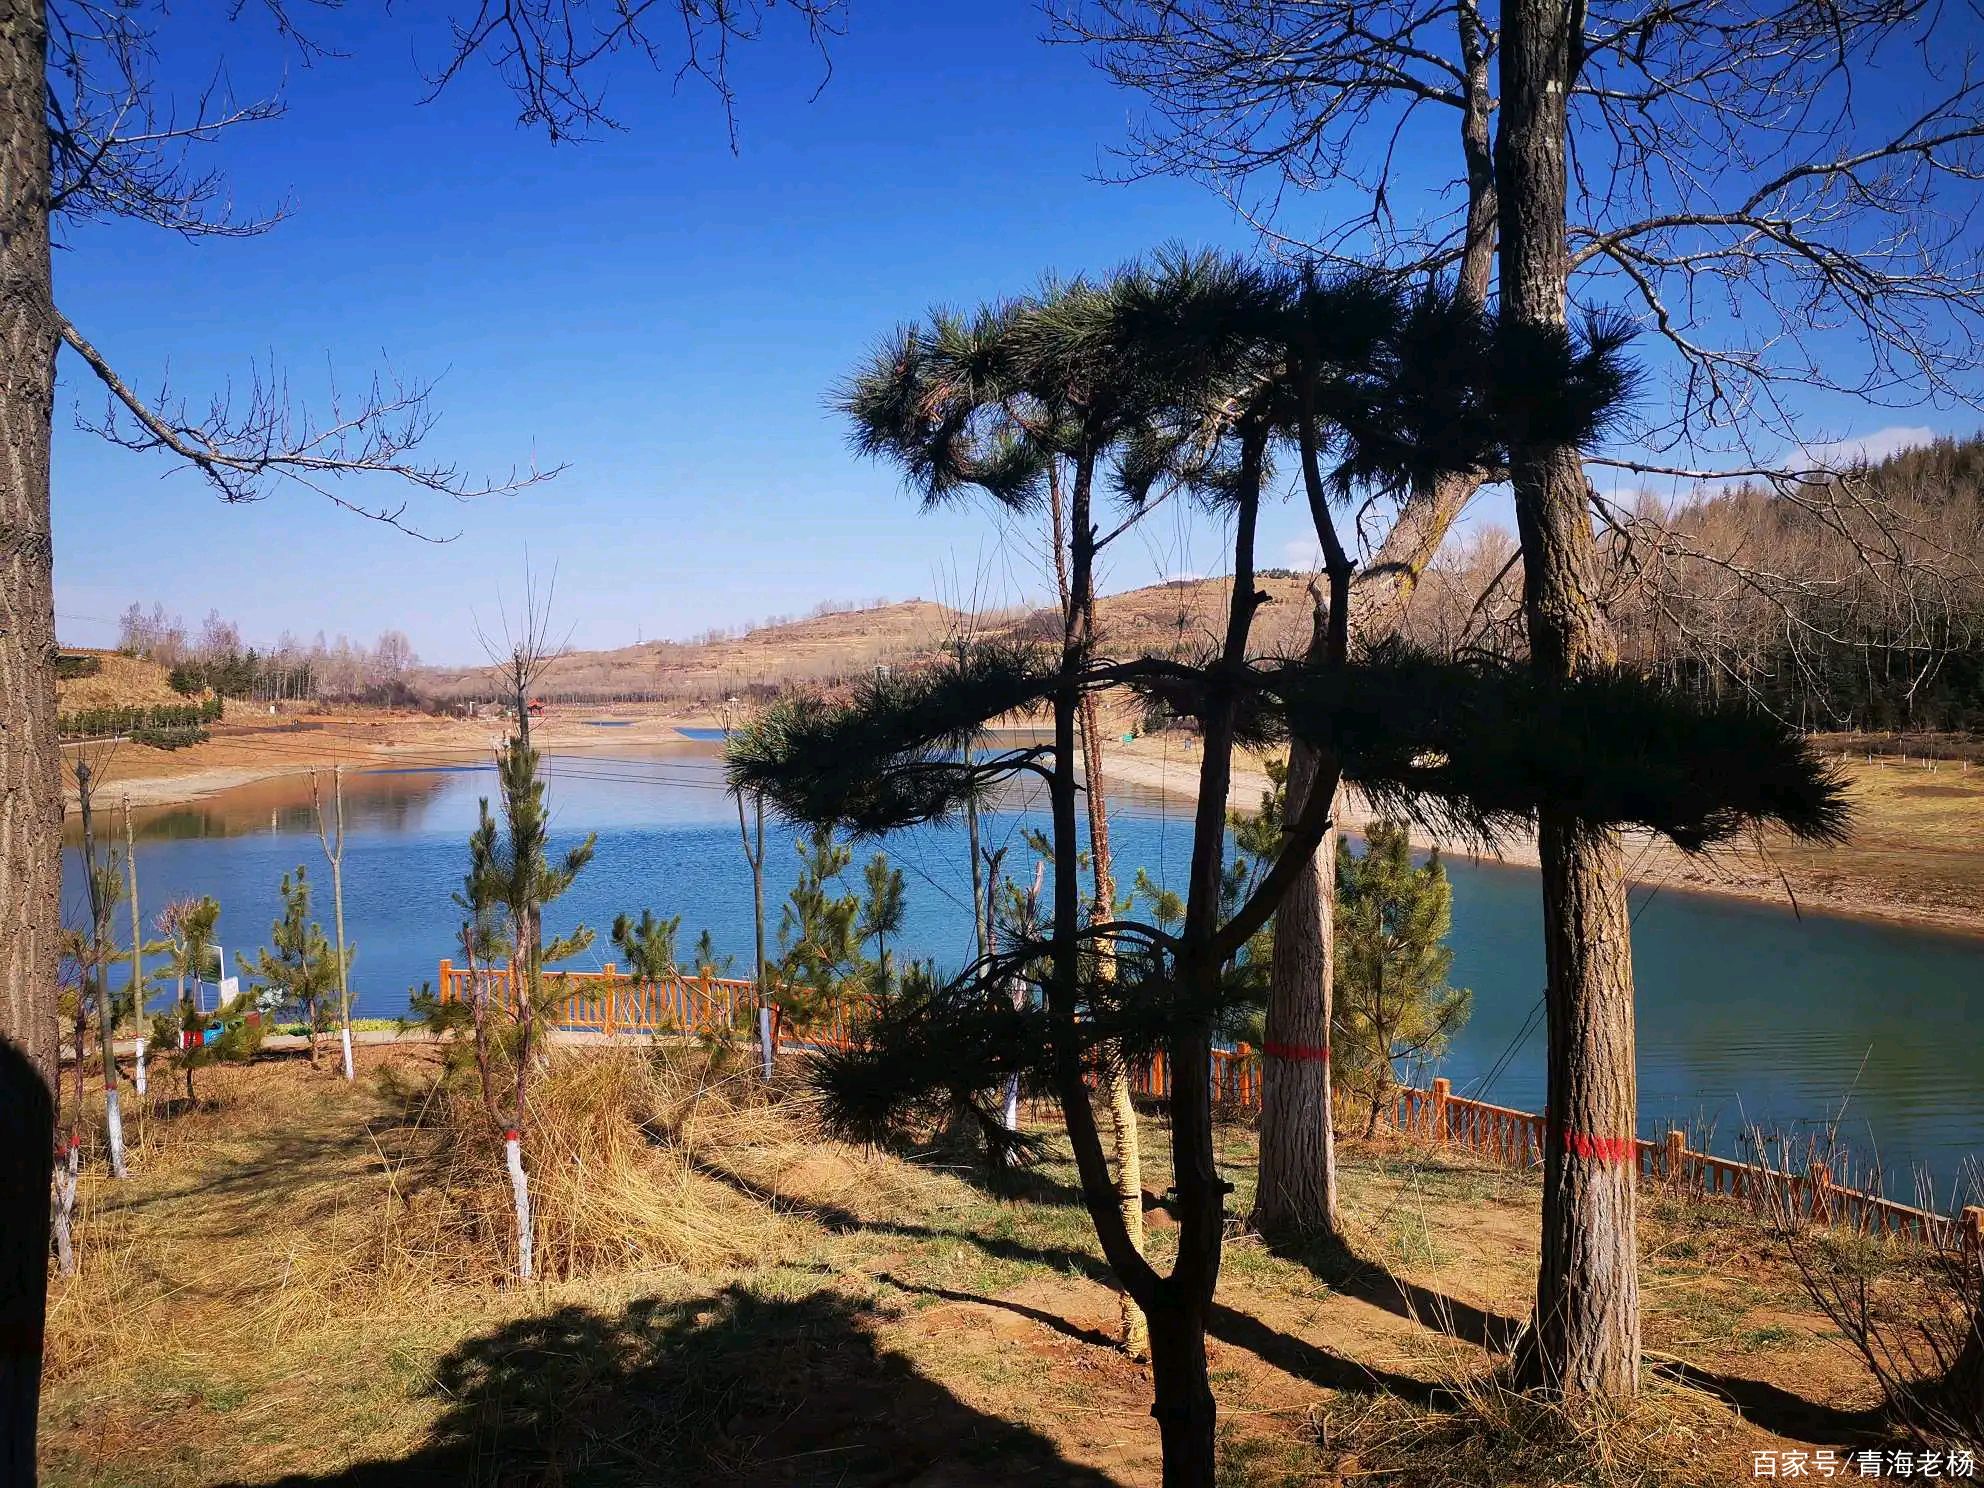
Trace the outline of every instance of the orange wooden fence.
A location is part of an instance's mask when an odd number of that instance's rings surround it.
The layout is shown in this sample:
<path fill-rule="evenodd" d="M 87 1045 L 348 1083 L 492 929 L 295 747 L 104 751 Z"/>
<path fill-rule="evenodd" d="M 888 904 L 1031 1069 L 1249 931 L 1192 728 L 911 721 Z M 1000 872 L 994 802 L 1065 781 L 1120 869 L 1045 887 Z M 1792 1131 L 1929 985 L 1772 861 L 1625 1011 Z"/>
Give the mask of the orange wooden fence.
<path fill-rule="evenodd" d="M 558 1029 L 621 1036 L 755 1034 L 759 992 L 754 980 L 678 974 L 655 982 L 637 982 L 610 964 L 599 971 L 545 971 L 546 992 L 562 995 L 549 1020 Z M 863 1013 L 860 999 L 849 999 L 812 1020 L 797 1024 L 783 1014 L 773 1019 L 778 1045 L 848 1047 Z M 518 1002 L 514 976 L 510 967 L 458 967 L 444 958 L 438 967 L 439 1000 L 444 1003 L 470 1001 L 478 979 L 497 1006 L 512 1010 Z"/>
<path fill-rule="evenodd" d="M 1878 1236 L 1900 1237 L 1944 1248 L 1984 1252 L 1984 1209 L 1973 1205 L 1954 1218 L 1839 1184 L 1826 1164 L 1814 1163 L 1804 1172 L 1788 1172 L 1691 1151 L 1682 1132 L 1670 1131 L 1662 1142 L 1636 1138 L 1635 1165 L 1642 1185 L 1660 1191 L 1739 1202 L 1759 1211 L 1792 1214 Z M 564 995 L 551 1021 L 559 1028 L 618 1036 L 754 1033 L 758 1000 L 756 983 L 746 979 L 676 976 L 653 983 L 635 982 L 608 966 L 597 972 L 546 972 L 547 983 Z M 1438 1078 L 1429 1089 L 1401 1085 L 1396 1091 L 1391 1116 L 1397 1131 L 1426 1140 L 1459 1146 L 1512 1168 L 1530 1168 L 1542 1163 L 1546 1120 L 1540 1115 L 1453 1095 L 1449 1079 Z M 1211 1052 L 1214 1105 L 1233 1112 L 1258 1111 L 1262 1096 L 1260 1059 L 1248 1044 Z M 773 1021 L 778 1048 L 846 1048 L 857 1038 L 866 1000 L 849 999 L 809 1022 L 797 1025 L 781 1015 Z M 1132 1087 L 1144 1099 L 1166 1100 L 1172 1087 L 1167 1057 L 1159 1052 L 1132 1071 Z M 473 992 L 469 970 L 444 959 L 438 966 L 441 1002 L 466 1001 Z M 500 1006 L 514 1007 L 515 991 L 509 967 L 494 967 L 474 971 Z"/>

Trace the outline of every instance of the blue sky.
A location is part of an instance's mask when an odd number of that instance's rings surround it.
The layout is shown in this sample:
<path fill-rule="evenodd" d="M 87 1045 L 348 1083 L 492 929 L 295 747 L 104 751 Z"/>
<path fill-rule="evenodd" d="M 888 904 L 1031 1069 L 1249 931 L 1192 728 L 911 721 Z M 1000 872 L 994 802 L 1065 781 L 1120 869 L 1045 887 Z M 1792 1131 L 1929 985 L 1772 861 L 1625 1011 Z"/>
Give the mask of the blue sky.
<path fill-rule="evenodd" d="M 274 356 L 300 396 L 321 405 L 329 367 L 354 390 L 382 363 L 411 378 L 441 376 L 432 456 L 498 475 L 513 464 L 568 465 L 556 482 L 471 504 L 418 498 L 409 517 L 455 541 L 433 546 L 337 511 L 300 489 L 251 507 L 226 507 L 159 456 L 124 452 L 72 428 L 72 411 L 100 412 L 100 389 L 66 356 L 57 410 L 55 508 L 57 608 L 64 640 L 103 643 L 127 602 L 160 600 L 193 622 L 215 606 L 255 639 L 405 629 L 425 660 L 475 660 L 474 623 L 519 589 L 525 564 L 558 570 L 558 616 L 582 647 L 684 635 L 837 600 L 978 594 L 991 603 L 1041 596 L 1046 583 L 1031 539 L 972 511 L 920 516 L 886 470 L 851 459 L 825 393 L 878 335 L 933 303 L 966 303 L 1024 288 L 1042 269 L 1100 269 L 1167 239 L 1245 248 L 1252 237 L 1209 192 L 1174 180 L 1112 186 L 1097 180 L 1133 106 L 1072 50 L 1045 47 L 1033 8 L 863 0 L 833 50 L 833 77 L 815 99 L 821 61 L 777 21 L 735 60 L 742 150 L 730 153 L 720 106 L 704 86 L 621 68 L 611 95 L 627 131 L 559 148 L 515 125 L 511 99 L 480 71 L 425 107 L 418 62 L 438 55 L 440 36 L 404 13 L 367 6 L 324 18 L 325 36 L 351 55 L 303 69 L 272 37 L 206 3 L 175 8 L 159 39 L 167 82 L 197 87 L 221 49 L 238 96 L 284 91 L 287 117 L 234 134 L 211 152 L 244 212 L 288 201 L 292 217 L 264 238 L 192 244 L 128 225 L 74 227 L 56 263 L 58 301 L 141 390 L 165 378 L 195 405 Z M 1116 550 L 1109 587 L 1221 567 L 1217 536 L 1171 515 Z M 1948 425 L 1935 415 L 1827 410 L 1835 434 Z M 1306 548 L 1293 507 L 1266 525 L 1262 562 L 1286 561 Z"/>

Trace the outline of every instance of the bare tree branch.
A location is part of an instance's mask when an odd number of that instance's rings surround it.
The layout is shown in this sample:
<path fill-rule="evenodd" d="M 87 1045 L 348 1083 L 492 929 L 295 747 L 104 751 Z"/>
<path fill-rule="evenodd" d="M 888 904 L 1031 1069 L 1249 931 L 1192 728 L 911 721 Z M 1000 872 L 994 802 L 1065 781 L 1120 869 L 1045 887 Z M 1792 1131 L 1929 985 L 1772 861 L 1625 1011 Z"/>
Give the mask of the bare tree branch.
<path fill-rule="evenodd" d="M 78 420 L 82 427 L 130 450 L 169 452 L 196 468 L 228 503 L 263 500 L 274 481 L 287 480 L 304 486 L 340 507 L 432 541 L 406 520 L 407 503 L 370 506 L 345 494 L 337 484 L 354 476 L 378 475 L 462 500 L 520 490 L 556 476 L 564 467 L 511 472 L 501 480 L 478 483 L 452 465 L 420 463 L 408 457 L 439 421 L 430 401 L 431 385 L 373 381 L 357 404 L 346 404 L 333 386 L 329 420 L 317 423 L 293 399 L 272 366 L 268 378 L 257 373 L 239 410 L 227 391 L 216 397 L 202 418 L 192 417 L 166 393 L 151 401 L 140 397 L 93 344 L 57 310 L 58 332 L 107 388 L 107 412 L 99 423 Z"/>
<path fill-rule="evenodd" d="M 479 56 L 488 60 L 520 105 L 519 123 L 544 128 L 552 140 L 575 140 L 622 127 L 606 105 L 605 65 L 627 53 L 653 69 L 672 73 L 677 84 L 691 75 L 704 81 L 722 101 L 732 152 L 738 147 L 736 100 L 730 77 L 731 48 L 759 38 L 777 0 L 485 0 L 479 0 L 473 14 L 450 21 L 452 43 L 446 62 L 427 76 L 431 102 Z M 847 0 L 784 0 L 823 62 L 822 90 L 832 75 L 828 41 L 842 34 Z"/>

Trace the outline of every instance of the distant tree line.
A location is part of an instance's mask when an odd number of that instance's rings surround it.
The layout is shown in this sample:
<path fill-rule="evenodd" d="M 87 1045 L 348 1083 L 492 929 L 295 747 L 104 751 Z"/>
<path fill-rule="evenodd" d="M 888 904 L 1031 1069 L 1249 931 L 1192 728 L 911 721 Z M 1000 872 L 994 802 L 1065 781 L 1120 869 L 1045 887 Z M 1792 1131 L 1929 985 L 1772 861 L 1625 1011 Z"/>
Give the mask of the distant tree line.
<path fill-rule="evenodd" d="M 1984 731 L 1984 438 L 1938 441 L 1810 481 L 1764 486 L 1748 483 L 1674 507 L 1649 496 L 1603 502 L 1605 607 L 1619 638 L 1622 658 L 1709 697 L 1737 696 L 1812 731 Z M 1522 652 L 1520 570 L 1513 536 L 1491 528 L 1452 546 L 1425 576 L 1406 623 L 1413 638 L 1450 654 L 1509 656 Z"/>
<path fill-rule="evenodd" d="M 155 602 L 149 612 L 135 602 L 120 617 L 118 650 L 168 667 L 170 685 L 187 696 L 210 692 L 222 697 L 266 702 L 326 698 L 405 703 L 416 701 L 408 676 L 419 663 L 408 637 L 398 630 L 385 630 L 370 648 L 341 636 L 330 642 L 321 631 L 307 644 L 286 631 L 267 649 L 244 645 L 238 626 L 211 609 L 194 638 L 183 620 Z"/>
<path fill-rule="evenodd" d="M 59 715 L 58 730 L 64 738 L 95 738 L 129 735 L 138 742 L 168 746 L 201 741 L 190 734 L 204 735 L 202 725 L 219 720 L 222 714 L 222 701 L 216 696 L 196 703 L 90 708 Z"/>

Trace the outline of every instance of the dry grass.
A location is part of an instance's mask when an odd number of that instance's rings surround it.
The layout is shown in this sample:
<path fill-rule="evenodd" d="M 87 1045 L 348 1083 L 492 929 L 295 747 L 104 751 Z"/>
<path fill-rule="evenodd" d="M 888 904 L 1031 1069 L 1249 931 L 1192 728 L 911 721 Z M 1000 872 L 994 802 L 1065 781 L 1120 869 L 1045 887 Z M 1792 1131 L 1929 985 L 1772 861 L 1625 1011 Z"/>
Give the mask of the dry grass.
<path fill-rule="evenodd" d="M 532 1159 L 548 1280 L 518 1288 L 502 1274 L 508 1213 L 493 1150 L 450 1135 L 434 1050 L 368 1047 L 358 1087 L 288 1060 L 206 1072 L 203 1107 L 146 1120 L 128 1185 L 85 1179 L 81 1276 L 56 1288 L 44 1413 L 45 1481 L 57 1488 L 304 1481 L 358 1488 L 420 1483 L 1070 1484 L 1143 1488 L 1157 1480 L 1148 1376 L 1108 1346 L 1117 1316 L 1064 1152 L 1003 1192 L 972 1172 L 823 1140 L 802 1091 L 764 1087 L 727 1052 L 681 1045 L 652 1053 L 566 1049 L 540 1087 Z M 1673 1484 L 1728 1481 L 1769 1434 L 1708 1395 L 1656 1382 L 1645 1408 L 1597 1433 L 1501 1390 L 1498 1357 L 1468 1337 L 1478 1325 L 1522 1316 L 1532 1281 L 1535 1187 L 1529 1179 L 1399 1145 L 1351 1143 L 1345 1153 L 1346 1253 L 1308 1255 L 1237 1237 L 1228 1247 L 1210 1350 L 1230 1483 Z M 1816 1411 L 1863 1404 L 1864 1381 L 1745 1217 L 1650 1204 L 1644 1236 L 1648 1347 Z M 1223 1132 L 1221 1164 L 1240 1214 L 1250 1205 L 1252 1134 Z M 1151 1187 L 1166 1185 L 1166 1130 L 1154 1119 L 1145 1137 Z M 1173 1236 L 1159 1223 L 1151 1248 L 1162 1259 Z"/>
<path fill-rule="evenodd" d="M 1340 1480 L 1368 1478 L 1452 1488 L 1702 1488 L 1729 1483 L 1733 1426 L 1726 1408 L 1697 1391 L 1655 1386 L 1628 1411 L 1573 1411 L 1512 1390 L 1499 1374 L 1483 1376 L 1458 1370 L 1434 1404 L 1392 1394 L 1378 1394 L 1317 1409 L 1310 1422 L 1320 1463 Z"/>
<path fill-rule="evenodd" d="M 189 700 L 170 686 L 167 667 L 112 651 L 89 652 L 98 659 L 99 669 L 91 676 L 57 680 L 58 711 L 65 713 L 104 707 L 127 707 L 185 703 Z"/>
<path fill-rule="evenodd" d="M 667 1266 L 714 1268 L 762 1255 L 777 1240 L 777 1217 L 699 1172 L 696 1149 L 678 1136 L 701 1126 L 706 1145 L 712 1128 L 749 1142 L 796 1146 L 758 1109 L 749 1121 L 724 1118 L 754 1091 L 718 1052 L 662 1047 L 654 1050 L 561 1051 L 532 1089 L 523 1147 L 531 1183 L 539 1267 L 554 1281 Z M 378 1133 L 396 1203 L 383 1209 L 389 1234 L 381 1247 L 395 1267 L 493 1285 L 515 1269 L 512 1201 L 498 1133 L 492 1131 L 470 1078 L 425 1073 L 413 1079 L 389 1066 L 381 1088 L 400 1114 Z"/>

